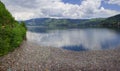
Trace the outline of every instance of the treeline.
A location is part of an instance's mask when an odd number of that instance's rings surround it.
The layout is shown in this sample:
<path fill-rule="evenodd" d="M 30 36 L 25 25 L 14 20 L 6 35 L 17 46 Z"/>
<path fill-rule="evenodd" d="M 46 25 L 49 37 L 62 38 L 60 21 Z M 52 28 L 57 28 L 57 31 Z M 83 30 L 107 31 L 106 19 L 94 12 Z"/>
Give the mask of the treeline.
<path fill-rule="evenodd" d="M 118 28 L 119 30 L 120 26 L 120 14 L 113 16 L 108 18 L 101 22 L 101 24 L 103 27 L 112 28 Z"/>
<path fill-rule="evenodd" d="M 1 56 L 8 53 L 9 52 L 13 51 L 15 48 L 19 47 L 22 42 L 25 38 L 26 36 L 26 30 L 27 30 L 25 26 L 25 23 L 23 22 L 20 23 L 16 21 L 15 20 L 9 12 L 5 7 L 5 6 L 0 0 L 0 56 Z"/>
<path fill-rule="evenodd" d="M 104 20 L 104 18 L 100 18 L 90 19 L 59 19 L 45 18 L 36 18 L 38 19 L 33 19 L 25 21 L 27 26 L 29 27 L 32 26 L 40 26 L 45 27 L 51 29 L 66 29 L 77 28 L 81 28 L 94 27 L 98 26 L 99 23 Z"/>
<path fill-rule="evenodd" d="M 87 19 L 60 19 L 46 18 L 38 18 L 25 21 L 27 26 L 41 26 L 46 27 L 52 29 L 57 29 L 61 28 L 62 29 L 77 28 L 89 28 L 96 27 L 94 28 L 98 27 L 111 28 L 120 28 L 120 14 L 107 18 L 101 18 Z"/>

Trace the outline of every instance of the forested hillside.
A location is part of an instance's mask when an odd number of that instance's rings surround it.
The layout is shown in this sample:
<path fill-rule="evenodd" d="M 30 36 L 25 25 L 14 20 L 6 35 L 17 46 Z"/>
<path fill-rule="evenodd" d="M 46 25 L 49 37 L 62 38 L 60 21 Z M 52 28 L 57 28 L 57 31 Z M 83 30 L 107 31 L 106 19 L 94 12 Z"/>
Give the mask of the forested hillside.
<path fill-rule="evenodd" d="M 21 43 L 26 36 L 26 30 L 24 22 L 18 23 L 12 16 L 7 9 L 6 9 L 4 4 L 0 1 L 0 56 L 1 56 L 8 53 L 8 52 L 12 51 L 16 48 L 20 46 Z"/>
<path fill-rule="evenodd" d="M 46 27 L 52 29 L 57 29 L 62 28 L 60 29 L 64 29 L 68 28 L 66 29 L 73 28 L 86 28 L 97 27 L 112 28 L 120 28 L 120 14 L 110 17 L 106 18 L 101 18 L 87 19 L 60 19 L 46 18 L 41 18 L 33 19 L 25 21 L 27 26 L 39 26 Z"/>
<path fill-rule="evenodd" d="M 25 21 L 27 26 L 39 26 L 46 27 L 50 29 L 64 29 L 79 28 L 83 28 L 92 27 L 96 26 L 96 27 L 100 26 L 98 25 L 102 20 L 103 22 L 104 18 L 100 18 L 90 19 L 59 19 L 45 18 L 36 18 L 38 19 L 33 19 Z"/>
<path fill-rule="evenodd" d="M 120 28 L 120 14 L 113 16 L 108 18 L 101 22 L 101 25 L 105 27 L 114 28 Z"/>

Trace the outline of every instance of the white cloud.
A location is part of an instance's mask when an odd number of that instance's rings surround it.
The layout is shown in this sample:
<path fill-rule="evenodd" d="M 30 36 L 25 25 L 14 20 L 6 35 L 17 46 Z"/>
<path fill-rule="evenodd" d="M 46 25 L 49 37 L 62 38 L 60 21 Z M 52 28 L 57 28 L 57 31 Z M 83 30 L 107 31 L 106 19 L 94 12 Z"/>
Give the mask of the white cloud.
<path fill-rule="evenodd" d="M 82 5 L 77 5 L 66 3 L 64 3 L 60 0 L 2 0 L 5 4 L 6 6 L 12 14 L 17 20 L 25 20 L 33 18 L 36 18 L 41 17 L 39 18 L 48 17 L 63 18 L 89 18 L 102 17 L 106 17 L 114 15 L 120 13 L 120 12 L 112 10 L 106 9 L 105 10 L 102 6 L 101 8 L 101 1 L 103 0 L 83 0 L 81 4 Z"/>
<path fill-rule="evenodd" d="M 120 0 L 111 0 L 107 1 L 109 4 L 116 4 L 120 6 Z"/>
<path fill-rule="evenodd" d="M 97 29 L 81 30 L 83 29 L 78 30 L 80 29 L 76 29 L 72 30 L 59 30 L 49 31 L 49 33 L 39 33 L 27 32 L 27 39 L 28 41 L 36 43 L 40 45 L 41 46 L 59 47 L 60 48 L 66 46 L 78 46 L 82 45 L 85 49 L 94 50 L 102 49 L 105 45 L 110 48 L 111 47 L 115 45 L 110 43 L 112 43 L 117 41 L 117 42 L 119 41 L 115 40 L 120 38 L 116 36 L 118 35 L 115 35 L 115 33 L 110 31 L 111 30 L 102 29 L 104 30 Z M 117 45 L 118 47 L 119 43 L 118 43 L 114 44 Z M 89 32 L 91 33 L 88 33 Z"/>

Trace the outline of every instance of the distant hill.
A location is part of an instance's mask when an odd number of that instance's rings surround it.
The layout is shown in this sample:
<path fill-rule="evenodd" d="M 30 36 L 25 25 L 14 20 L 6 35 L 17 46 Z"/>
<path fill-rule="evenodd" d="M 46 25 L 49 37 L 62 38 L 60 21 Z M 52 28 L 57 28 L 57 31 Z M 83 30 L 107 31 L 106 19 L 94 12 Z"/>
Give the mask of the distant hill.
<path fill-rule="evenodd" d="M 26 33 L 26 31 L 25 24 L 23 22 L 19 23 L 14 19 L 7 9 L 6 9 L 4 4 L 0 1 L 0 56 L 1 56 L 8 53 L 8 52 L 13 51 L 16 47 L 20 46 L 21 43 L 25 37 Z"/>
<path fill-rule="evenodd" d="M 84 28 L 89 27 L 99 27 L 97 26 L 108 27 L 106 28 L 111 27 L 115 27 L 115 28 L 120 26 L 120 14 L 107 18 L 101 18 L 87 19 L 59 19 L 45 18 L 38 18 L 25 21 L 28 27 L 29 26 L 42 26 L 52 28 L 81 28 L 86 27 Z"/>
<path fill-rule="evenodd" d="M 119 28 L 120 26 L 120 14 L 107 18 L 101 18 L 87 19 L 61 19 L 47 18 L 38 18 L 25 21 L 27 26 L 28 26 L 28 30 L 35 31 L 33 30 L 37 31 L 36 30 L 38 31 L 42 29 L 41 28 L 45 30 L 46 29 L 64 29 L 79 28 L 90 28 L 95 27 L 95 28 L 99 27 L 110 28 Z M 35 26 L 31 28 L 30 27 L 30 26 Z M 36 26 L 38 27 L 35 27 Z"/>
<path fill-rule="evenodd" d="M 37 26 L 44 25 L 48 26 L 50 24 L 58 25 L 59 23 L 59 25 L 62 24 L 63 24 L 63 25 L 72 23 L 73 24 L 79 24 L 81 21 L 81 23 L 85 21 L 87 21 L 87 19 L 59 19 L 45 18 L 38 18 L 36 19 L 27 20 L 26 23 L 26 24 L 30 26 Z"/>
<path fill-rule="evenodd" d="M 114 28 L 120 28 L 120 14 L 113 16 L 108 18 L 101 22 L 101 25 L 105 27 Z"/>
<path fill-rule="evenodd" d="M 94 25 L 94 26 L 98 24 L 105 19 L 100 18 L 92 19 L 59 19 L 45 18 L 36 18 L 38 19 L 33 19 L 25 21 L 28 27 L 29 26 L 43 26 L 51 28 L 79 28 L 84 26 L 85 27 L 86 26 L 90 26 Z"/>

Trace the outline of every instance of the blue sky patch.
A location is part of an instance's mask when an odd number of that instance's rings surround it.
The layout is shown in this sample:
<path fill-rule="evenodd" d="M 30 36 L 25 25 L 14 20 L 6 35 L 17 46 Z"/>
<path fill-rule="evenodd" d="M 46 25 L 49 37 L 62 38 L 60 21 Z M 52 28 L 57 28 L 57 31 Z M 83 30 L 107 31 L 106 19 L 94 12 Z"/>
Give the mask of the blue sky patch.
<path fill-rule="evenodd" d="M 80 5 L 83 0 L 61 0 L 65 3 L 76 4 Z"/>
<path fill-rule="evenodd" d="M 108 9 L 120 11 L 120 6 L 115 4 L 108 4 L 103 1 L 102 0 L 102 5 L 100 5 L 106 9 Z M 71 4 L 75 4 L 80 5 L 83 0 L 62 0 L 62 2 Z"/>
<path fill-rule="evenodd" d="M 120 11 L 120 6 L 115 4 L 108 4 L 102 1 L 102 6 L 106 9 L 108 9 Z"/>

